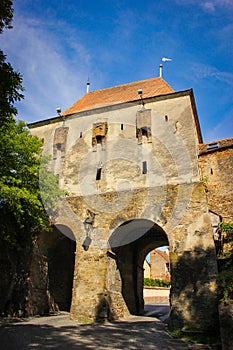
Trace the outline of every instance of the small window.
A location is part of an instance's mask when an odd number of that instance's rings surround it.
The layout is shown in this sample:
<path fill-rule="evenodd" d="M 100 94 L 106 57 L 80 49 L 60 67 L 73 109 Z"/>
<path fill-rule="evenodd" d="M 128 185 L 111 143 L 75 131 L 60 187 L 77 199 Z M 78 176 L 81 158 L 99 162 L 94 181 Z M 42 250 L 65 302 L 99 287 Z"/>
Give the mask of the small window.
<path fill-rule="evenodd" d="M 148 137 L 148 127 L 143 127 L 141 128 L 142 132 L 142 136 L 144 136 Z"/>
<path fill-rule="evenodd" d="M 62 144 L 61 143 L 57 143 L 56 147 L 57 145 L 57 150 L 61 150 L 62 146 Z"/>
<path fill-rule="evenodd" d="M 80 132 L 80 138 L 82 138 L 82 132 Z"/>
<path fill-rule="evenodd" d="M 144 109 L 139 111 L 138 111 L 136 115 L 136 136 L 138 139 L 138 144 L 141 144 L 147 142 L 151 143 L 151 110 L 149 109 Z"/>
<path fill-rule="evenodd" d="M 97 171 L 96 175 L 96 179 L 98 182 L 101 178 L 101 176 L 102 168 L 98 168 Z"/>
<path fill-rule="evenodd" d="M 124 125 L 122 123 L 121 125 L 121 130 L 125 129 L 124 128 Z"/>
<path fill-rule="evenodd" d="M 165 116 L 165 120 L 167 123 L 168 119 L 168 116 L 166 114 Z"/>
<path fill-rule="evenodd" d="M 147 163 L 148 162 L 144 161 L 142 163 L 142 174 L 147 174 Z"/>
<path fill-rule="evenodd" d="M 212 143 L 207 145 L 207 150 L 214 149 L 219 147 L 219 143 Z"/>
<path fill-rule="evenodd" d="M 107 122 L 100 122 L 102 123 L 97 123 L 93 124 L 92 137 L 92 143 L 93 151 L 97 151 L 97 146 L 98 144 L 102 146 L 102 150 L 104 150 L 105 149 L 106 137 L 108 129 L 108 127 Z"/>
<path fill-rule="evenodd" d="M 102 144 L 104 137 L 105 136 L 98 135 L 97 134 L 96 139 L 97 144 Z"/>
<path fill-rule="evenodd" d="M 142 127 L 141 128 L 136 130 L 136 136 L 138 139 L 138 143 L 141 144 L 143 143 L 143 138 L 144 136 L 146 140 L 147 138 L 147 142 L 151 142 L 151 128 L 146 126 Z"/>

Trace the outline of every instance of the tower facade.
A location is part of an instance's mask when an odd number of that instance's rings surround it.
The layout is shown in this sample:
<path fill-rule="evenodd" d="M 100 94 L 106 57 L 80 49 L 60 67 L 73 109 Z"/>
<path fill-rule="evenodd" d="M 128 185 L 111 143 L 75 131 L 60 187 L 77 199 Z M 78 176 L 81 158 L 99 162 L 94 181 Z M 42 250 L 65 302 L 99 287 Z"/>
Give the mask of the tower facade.
<path fill-rule="evenodd" d="M 192 90 L 176 92 L 161 78 L 149 79 L 88 93 L 60 116 L 39 122 L 30 125 L 31 133 L 44 139 L 44 153 L 51 156 L 51 167 L 58 176 L 60 186 L 68 192 L 68 196 L 57 202 L 57 214 L 52 218 L 54 226 L 71 239 L 75 240 L 76 247 L 71 310 L 71 318 L 86 322 L 106 319 L 115 319 L 130 314 L 139 314 L 143 312 L 143 263 L 146 256 L 151 250 L 163 245 L 169 246 L 171 274 L 171 304 L 170 327 L 174 329 L 179 328 L 186 323 L 198 322 L 207 328 L 212 328 L 217 319 L 216 288 L 215 280 L 217 272 L 215 249 L 205 189 L 200 173 L 198 160 L 199 148 L 202 138 Z"/>

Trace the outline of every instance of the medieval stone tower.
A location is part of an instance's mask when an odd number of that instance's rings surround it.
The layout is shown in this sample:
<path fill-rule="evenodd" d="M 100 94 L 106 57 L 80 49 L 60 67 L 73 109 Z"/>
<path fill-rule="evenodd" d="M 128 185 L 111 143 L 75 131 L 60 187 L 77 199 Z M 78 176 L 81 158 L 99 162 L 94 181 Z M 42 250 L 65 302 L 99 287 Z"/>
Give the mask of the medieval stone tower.
<path fill-rule="evenodd" d="M 68 196 L 57 202 L 57 214 L 53 217 L 54 231 L 50 236 L 42 234 L 41 247 L 47 252 L 65 238 L 70 263 L 64 256 L 54 261 L 52 270 L 57 272 L 51 275 L 51 293 L 58 304 L 71 305 L 70 311 L 72 319 L 86 322 L 107 319 L 116 319 L 125 315 L 143 313 L 143 263 L 146 256 L 152 249 L 165 245 L 169 246 L 172 278 L 170 328 L 178 328 L 187 323 L 199 323 L 205 328 L 213 328 L 217 321 L 216 282 L 217 268 L 213 235 L 205 187 L 198 160 L 202 138 L 192 90 L 176 92 L 161 78 L 153 78 L 88 93 L 62 114 L 54 118 L 30 124 L 31 133 L 44 139 L 44 153 L 51 156 L 51 167 L 58 176 L 60 186 L 68 192 Z M 70 275 L 69 283 L 61 276 Z M 64 245 L 60 244 L 61 251 L 65 251 Z M 65 289 L 69 284 L 69 292 L 65 293 Z M 60 290 L 56 287 L 61 279 Z"/>

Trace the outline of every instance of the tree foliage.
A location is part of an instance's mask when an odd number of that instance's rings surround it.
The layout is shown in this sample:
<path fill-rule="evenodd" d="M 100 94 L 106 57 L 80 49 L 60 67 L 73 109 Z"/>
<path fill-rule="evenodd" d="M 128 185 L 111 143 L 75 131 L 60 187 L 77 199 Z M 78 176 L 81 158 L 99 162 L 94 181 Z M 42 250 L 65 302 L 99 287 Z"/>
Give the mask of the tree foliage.
<path fill-rule="evenodd" d="M 18 123 L 12 122 L 6 127 L 0 127 L 0 209 L 2 214 L 0 221 L 0 232 L 1 238 L 15 244 L 18 242 L 17 236 L 18 232 L 23 230 L 27 234 L 34 234 L 41 230 L 49 230 L 49 218 L 44 208 L 42 199 L 46 198 L 47 211 L 54 212 L 55 203 L 58 197 L 65 193 L 58 188 L 57 180 L 57 176 L 47 169 L 48 158 L 41 157 L 43 141 L 37 137 L 29 134 L 29 130 L 24 122 L 20 121 Z"/>
<path fill-rule="evenodd" d="M 219 257 L 219 268 L 218 285 L 219 297 L 226 301 L 233 300 L 233 222 L 226 223 L 222 221 L 218 226 L 218 231 L 221 235 L 222 239 L 222 248 L 221 253 Z"/>
<path fill-rule="evenodd" d="M 23 97 L 23 93 L 24 89 L 22 85 L 22 75 L 14 70 L 10 63 L 6 61 L 6 56 L 1 49 L 0 51 L 0 125 L 7 124 L 13 120 L 13 116 L 17 114 L 17 110 L 14 105 L 15 101 L 20 101 Z M 4 28 L 11 28 L 11 23 L 13 16 L 12 0 L 0 0 L 0 34 L 3 32 Z"/>
<path fill-rule="evenodd" d="M 6 124 L 13 119 L 13 115 L 17 115 L 17 110 L 14 105 L 15 101 L 20 101 L 23 97 L 22 77 L 20 73 L 15 72 L 10 63 L 6 61 L 6 57 L 0 49 L 0 92 L 1 90 L 0 99 L 0 124 Z"/>
<path fill-rule="evenodd" d="M 1 0 L 0 5 L 0 33 L 2 33 L 5 27 L 6 28 L 12 28 L 11 25 L 11 24 L 13 17 L 13 1 L 11 0 Z"/>
<path fill-rule="evenodd" d="M 0 208 L 1 212 L 0 223 L 0 238 L 13 244 L 17 244 L 24 235 L 30 235 L 34 232 L 47 229 L 49 225 L 49 219 L 44 209 L 40 183 L 40 173 L 43 178 L 44 187 L 49 205 L 52 207 L 56 199 L 62 192 L 57 185 L 57 178 L 51 172 L 47 171 L 47 159 L 41 158 L 43 141 L 37 137 L 30 135 L 26 125 L 23 121 L 16 122 L 14 116 L 18 113 L 14 105 L 16 101 L 20 101 L 23 97 L 22 77 L 20 73 L 15 72 L 10 63 L 6 62 L 6 57 L 0 49 L 0 157 Z M 12 1 L 8 0 L 1 0 L 0 5 L 0 35 L 5 28 L 10 28 L 13 15 Z"/>
<path fill-rule="evenodd" d="M 7 127 L 3 126 L 0 127 L 0 209 L 2 213 L 0 223 L 0 234 L 2 239 L 10 241 L 13 243 L 17 241 L 17 231 L 22 230 L 26 233 L 31 233 L 43 229 L 48 229 L 49 220 L 42 203 L 39 182 L 39 175 L 41 163 L 42 140 L 35 136 L 30 135 L 25 123 L 21 121 L 17 123 L 13 122 L 9 123 Z M 50 178 L 50 190 L 54 191 L 52 186 L 57 186 L 57 181 L 52 173 L 46 172 L 48 178 Z"/>
<path fill-rule="evenodd" d="M 228 223 L 220 222 L 218 226 L 218 231 L 220 231 L 224 236 L 225 241 L 233 241 L 233 223 Z"/>

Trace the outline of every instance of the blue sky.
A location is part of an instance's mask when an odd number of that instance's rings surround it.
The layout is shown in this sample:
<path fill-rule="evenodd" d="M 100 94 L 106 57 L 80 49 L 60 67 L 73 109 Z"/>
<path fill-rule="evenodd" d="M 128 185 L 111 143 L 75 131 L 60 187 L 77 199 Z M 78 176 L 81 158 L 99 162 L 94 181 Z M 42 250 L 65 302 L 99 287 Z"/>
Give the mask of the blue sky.
<path fill-rule="evenodd" d="M 63 111 L 84 95 L 87 78 L 91 80 L 91 90 L 94 90 L 157 76 L 159 75 L 159 66 L 162 57 L 171 57 L 173 61 L 164 63 L 163 78 L 177 91 L 193 88 L 204 141 L 210 141 L 233 136 L 233 0 L 227 0 L 143 0 L 120 0 L 116 1 L 104 0 L 95 1 L 91 0 L 15 0 L 13 29 L 4 32 L 0 38 L 0 45 L 15 69 L 22 73 L 26 90 L 24 101 L 18 104 L 18 117 L 28 122 L 49 118 L 56 115 L 56 108 L 60 106 Z"/>

